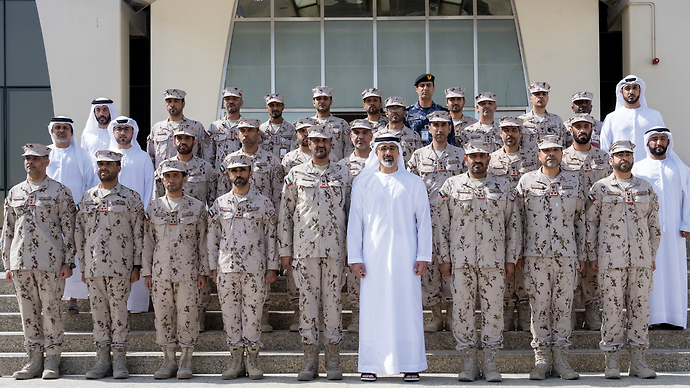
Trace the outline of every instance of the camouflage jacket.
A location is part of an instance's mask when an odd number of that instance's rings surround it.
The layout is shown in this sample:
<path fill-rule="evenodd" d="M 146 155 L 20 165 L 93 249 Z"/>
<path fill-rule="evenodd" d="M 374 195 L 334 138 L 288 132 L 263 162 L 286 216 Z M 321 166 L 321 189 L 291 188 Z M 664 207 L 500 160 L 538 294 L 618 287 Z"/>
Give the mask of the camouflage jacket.
<path fill-rule="evenodd" d="M 284 175 L 283 168 L 278 157 L 273 154 L 259 148 L 254 154 L 249 155 L 242 148 L 232 154 L 248 155 L 252 160 L 252 177 L 250 180 L 252 187 L 256 192 L 269 198 L 274 204 L 274 209 L 280 202 L 280 198 L 283 179 Z M 225 167 L 221 165 L 221 176 L 219 180 L 217 193 L 218 197 L 231 191 L 232 185 Z"/>
<path fill-rule="evenodd" d="M 285 156 L 281 161 L 281 164 L 283 168 L 284 176 L 288 174 L 291 169 L 296 166 L 308 162 L 312 160 L 312 155 L 302 152 L 299 148 L 289 152 Z M 331 162 L 337 162 L 333 154 L 329 154 L 329 158 Z"/>
<path fill-rule="evenodd" d="M 520 146 L 524 149 L 538 151 L 537 142 L 540 138 L 546 135 L 558 135 L 561 139 L 561 144 L 565 147 L 570 146 L 567 142 L 567 132 L 561 118 L 555 114 L 547 113 L 543 119 L 539 117 L 531 111 L 518 117 L 523 121 L 522 137 Z"/>
<path fill-rule="evenodd" d="M 452 176 L 458 175 L 466 171 L 466 168 L 463 160 L 464 156 L 464 152 L 462 148 L 449 145 L 441 152 L 433 150 L 431 144 L 414 152 L 412 157 L 407 164 L 407 169 L 412 173 L 421 177 L 425 183 L 429 197 L 429 201 L 431 206 L 438 202 L 439 198 L 438 192 L 445 181 Z"/>
<path fill-rule="evenodd" d="M 178 154 L 173 144 L 173 134 L 176 123 L 172 123 L 168 120 L 164 120 L 155 124 L 151 129 L 150 135 L 147 138 L 147 152 L 151 158 L 153 166 L 159 166 L 161 162 Z M 189 119 L 183 116 L 183 119 L 180 124 L 191 126 L 196 134 L 197 143 L 192 151 L 194 155 L 210 162 L 212 161 L 212 149 L 213 145 L 207 133 L 204 129 L 203 124 L 197 121 Z"/>
<path fill-rule="evenodd" d="M 208 131 L 206 131 L 206 136 L 210 138 L 212 146 L 211 147 L 211 156 L 208 161 L 217 169 L 221 166 L 226 156 L 231 153 L 241 149 L 241 143 L 238 135 L 237 124 L 237 120 L 230 120 L 226 118 L 221 119 L 213 122 L 209 127 Z"/>
<path fill-rule="evenodd" d="M 375 132 L 386 127 L 388 125 L 389 121 L 388 119 L 383 116 L 383 111 L 378 121 L 372 121 L 368 119 L 368 116 L 366 119 L 370 124 L 372 128 L 372 131 Z"/>
<path fill-rule="evenodd" d="M 272 124 L 270 120 L 265 122 L 260 125 L 261 137 L 260 147 L 266 151 L 272 153 L 280 159 L 281 159 L 289 152 L 299 147 L 296 135 L 296 130 L 292 123 L 284 119 L 281 124 Z"/>
<path fill-rule="evenodd" d="M 390 134 L 401 139 L 401 145 L 403 152 L 403 158 L 406 164 L 410 160 L 414 151 L 422 147 L 422 143 L 421 138 L 418 133 L 413 131 L 409 128 L 404 126 L 402 129 L 397 130 L 393 130 L 387 127 L 380 129 L 373 134 L 372 145 L 374 139 L 385 131 Z"/>
<path fill-rule="evenodd" d="M 429 123 L 427 115 L 435 111 L 441 110 L 448 112 L 447 108 L 437 104 L 432 101 L 432 105 L 428 108 L 422 108 L 418 101 L 413 105 L 411 105 L 406 108 L 407 112 L 404 121 L 404 125 L 419 134 L 424 147 L 432 143 L 432 139 L 428 129 Z M 451 126 L 451 131 L 448 138 L 449 144 L 454 144 L 455 134 Z"/>
<path fill-rule="evenodd" d="M 312 118 L 320 124 L 332 124 L 334 131 L 332 141 L 332 145 L 331 154 L 335 155 L 335 160 L 339 160 L 353 151 L 354 147 L 350 138 L 350 132 L 351 132 L 349 124 L 343 119 L 337 117 L 332 115 L 326 118 L 318 118 L 315 114 Z"/>
<path fill-rule="evenodd" d="M 500 133 L 500 128 L 498 124 L 494 123 L 491 125 L 484 125 L 479 122 L 477 122 L 466 127 L 461 131 L 459 136 L 463 143 L 470 141 L 484 141 L 490 144 L 490 153 L 503 148 L 503 142 Z M 456 129 L 456 135 L 458 132 Z"/>
<path fill-rule="evenodd" d="M 592 126 L 592 133 L 590 142 L 593 147 L 600 148 L 600 136 L 601 130 L 603 126 L 603 122 L 602 122 L 594 118 L 594 123 Z M 564 124 L 566 128 L 567 136 L 566 140 L 567 144 L 572 144 L 574 140 L 572 135 L 570 131 L 571 125 L 571 119 L 568 119 Z"/>
<path fill-rule="evenodd" d="M 365 165 L 367 158 L 359 158 L 353 153 L 339 161 L 338 164 L 347 168 L 351 175 L 353 180 L 361 172 Z"/>
<path fill-rule="evenodd" d="M 209 162 L 194 156 L 190 161 L 186 162 L 187 166 L 187 181 L 184 185 L 184 194 L 188 195 L 210 206 L 215 201 L 219 175 Z M 165 193 L 165 188 L 163 184 L 159 166 L 155 173 L 155 190 L 154 194 L 155 198 L 162 197 Z M 172 160 L 179 160 L 177 155 L 169 159 Z"/>
<path fill-rule="evenodd" d="M 511 189 L 515 189 L 520 178 L 526 173 L 540 168 L 541 164 L 538 159 L 535 151 L 526 151 L 521 148 L 515 155 L 506 153 L 502 146 L 500 149 L 490 154 L 489 168 L 488 172 L 493 175 L 509 179 L 511 184 Z"/>
<path fill-rule="evenodd" d="M 563 155 L 561 165 L 562 170 L 567 171 L 577 176 L 580 182 L 583 192 L 588 192 L 593 184 L 612 173 L 612 169 L 608 161 L 609 157 L 608 153 L 593 146 L 585 155 L 579 155 L 572 145 L 563 151 Z"/>
<path fill-rule="evenodd" d="M 462 146 L 463 142 L 461 135 L 462 132 L 465 128 L 478 122 L 476 118 L 468 116 L 463 114 L 460 120 L 453 120 L 453 126 L 455 134 L 455 146 Z"/>

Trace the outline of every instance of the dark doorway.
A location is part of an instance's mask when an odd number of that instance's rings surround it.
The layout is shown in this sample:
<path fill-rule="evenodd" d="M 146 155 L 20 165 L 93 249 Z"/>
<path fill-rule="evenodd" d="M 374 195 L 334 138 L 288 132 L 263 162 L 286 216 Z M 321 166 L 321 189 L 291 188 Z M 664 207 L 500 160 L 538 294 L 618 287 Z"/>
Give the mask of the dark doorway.
<path fill-rule="evenodd" d="M 601 117 L 599 118 L 603 121 L 607 114 L 611 112 L 615 109 L 616 100 L 615 93 L 615 85 L 623 78 L 622 47 L 622 31 L 608 31 L 608 14 L 609 6 L 600 1 L 599 4 L 599 37 L 600 59 L 600 94 L 599 98 Z"/>
<path fill-rule="evenodd" d="M 151 87 L 150 76 L 151 72 L 150 65 L 150 7 L 138 11 L 146 13 L 146 36 L 130 36 L 129 47 L 129 62 L 130 104 L 129 109 L 130 115 L 137 123 L 139 127 L 139 132 L 137 138 L 138 143 L 142 146 L 142 149 L 146 149 L 146 139 L 150 132 L 150 93 Z"/>

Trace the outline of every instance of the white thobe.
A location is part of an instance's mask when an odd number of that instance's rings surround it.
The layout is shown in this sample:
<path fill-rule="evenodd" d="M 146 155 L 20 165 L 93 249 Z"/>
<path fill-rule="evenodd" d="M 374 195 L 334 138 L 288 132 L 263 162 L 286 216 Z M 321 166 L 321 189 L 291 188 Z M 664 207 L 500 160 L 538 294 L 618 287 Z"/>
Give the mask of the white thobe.
<path fill-rule="evenodd" d="M 121 171 L 119 175 L 119 183 L 137 192 L 140 196 L 146 210 L 151 200 L 153 194 L 154 180 L 154 171 L 153 164 L 149 155 L 144 151 L 133 147 L 129 149 L 118 149 L 123 155 L 121 163 Z M 139 281 L 135 282 L 132 286 L 127 305 L 129 311 L 148 311 L 149 305 L 149 292 L 145 286 L 143 276 Z"/>
<path fill-rule="evenodd" d="M 661 242 L 656 255 L 656 269 L 653 273 L 653 287 L 649 301 L 650 319 L 649 324 L 668 323 L 678 326 L 686 327 L 687 321 L 687 298 L 688 294 L 687 281 L 687 271 L 686 240 L 680 236 L 680 231 L 690 231 L 690 187 L 682 187 L 682 180 L 679 174 L 687 171 L 680 168 L 673 159 L 655 160 L 648 158 L 638 163 L 634 163 L 633 174 L 652 183 L 659 199 L 659 217 L 662 229 Z"/>
<path fill-rule="evenodd" d="M 608 151 L 610 145 L 619 140 L 628 140 L 633 142 L 637 146 L 634 150 L 634 159 L 637 163 L 647 157 L 644 141 L 644 135 L 647 130 L 655 126 L 665 126 L 661 114 L 656 110 L 643 106 L 636 109 L 629 109 L 624 107 L 620 107 L 607 115 L 604 121 L 600 136 L 600 149 Z"/>
<path fill-rule="evenodd" d="M 348 264 L 364 263 L 366 275 L 361 281 L 360 302 L 359 362 L 358 370 L 363 373 L 394 374 L 404 372 L 419 372 L 427 369 L 424 339 L 421 293 L 421 277 L 414 274 L 415 261 L 431 262 L 432 236 L 428 197 L 424 183 L 419 177 L 404 170 L 400 169 L 392 174 L 377 172 L 356 181 L 352 190 L 348 229 Z"/>
<path fill-rule="evenodd" d="M 75 204 L 79 202 L 83 193 L 98 183 L 93 164 L 93 159 L 89 157 L 84 149 L 74 144 L 70 144 L 68 148 L 60 148 L 52 145 L 49 157 L 50 162 L 46 170 L 47 175 L 51 178 L 61 183 L 69 188 L 72 194 Z M 75 266 L 72 276 L 66 280 L 62 300 L 68 300 L 69 298 L 88 299 L 88 291 L 85 283 L 82 282 L 80 269 L 78 260 L 75 260 Z"/>
<path fill-rule="evenodd" d="M 87 133 L 82 134 L 81 141 L 81 146 L 87 151 L 89 155 L 93 156 L 97 151 L 101 150 L 105 150 L 109 149 L 110 141 L 110 135 L 108 129 L 98 128 L 97 135 L 92 133 L 85 134 Z"/>

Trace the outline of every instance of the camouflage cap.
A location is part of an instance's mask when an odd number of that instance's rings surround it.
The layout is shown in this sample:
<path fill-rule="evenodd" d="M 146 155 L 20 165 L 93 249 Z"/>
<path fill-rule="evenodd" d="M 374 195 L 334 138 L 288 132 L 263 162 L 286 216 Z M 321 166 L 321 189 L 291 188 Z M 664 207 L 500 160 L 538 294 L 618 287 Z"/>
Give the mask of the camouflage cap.
<path fill-rule="evenodd" d="M 375 88 L 368 88 L 361 93 L 362 97 L 363 100 L 367 98 L 368 97 L 378 97 L 383 100 L 383 95 L 381 91 L 379 89 Z"/>
<path fill-rule="evenodd" d="M 247 167 L 251 168 L 252 164 L 252 157 L 245 154 L 233 153 L 226 156 L 224 160 L 225 167 L 220 169 L 224 172 L 230 169 L 240 167 Z"/>
<path fill-rule="evenodd" d="M 363 129 L 374 130 L 373 129 L 369 120 L 363 119 L 356 119 L 358 120 L 353 120 L 350 124 L 351 129 L 352 128 L 359 128 Z"/>
<path fill-rule="evenodd" d="M 313 94 L 313 98 L 319 97 L 321 96 L 332 97 L 333 89 L 327 86 L 318 86 L 312 89 Z"/>
<path fill-rule="evenodd" d="M 532 94 L 538 92 L 547 92 L 547 94 L 550 90 L 550 86 L 548 83 L 544 82 L 535 82 L 529 86 L 529 90 L 530 94 Z"/>
<path fill-rule="evenodd" d="M 179 160 L 169 159 L 163 161 L 159 166 L 159 176 L 167 172 L 177 171 L 182 172 L 187 172 L 187 163 Z"/>
<path fill-rule="evenodd" d="M 495 94 L 490 92 L 483 92 L 481 93 L 475 97 L 475 103 L 478 104 L 483 101 L 491 101 L 496 102 L 497 98 Z"/>
<path fill-rule="evenodd" d="M 573 94 L 572 93 L 572 97 L 571 101 L 574 102 L 580 100 L 587 100 L 592 101 L 593 97 L 593 93 L 586 91 L 581 91 Z"/>
<path fill-rule="evenodd" d="M 501 118 L 499 122 L 499 125 L 501 128 L 506 127 L 517 127 L 521 129 L 522 129 L 522 127 L 523 121 L 520 119 L 516 117 L 512 116 L 506 116 L 502 118 Z"/>
<path fill-rule="evenodd" d="M 427 118 L 430 123 L 433 122 L 450 122 L 451 118 L 450 113 L 446 111 L 439 110 L 431 113 L 427 115 Z"/>
<path fill-rule="evenodd" d="M 164 91 L 164 99 L 170 99 L 168 98 L 179 99 L 184 99 L 186 95 L 186 92 L 180 89 L 168 89 Z"/>
<path fill-rule="evenodd" d="M 179 124 L 174 128 L 173 132 L 173 136 L 182 135 L 187 135 L 192 137 L 196 137 L 196 134 L 194 130 L 190 125 L 186 124 Z"/>
<path fill-rule="evenodd" d="M 594 124 L 594 119 L 591 115 L 584 113 L 577 113 L 572 117 L 568 120 L 569 124 L 573 124 L 577 122 L 589 122 L 590 124 Z"/>
<path fill-rule="evenodd" d="M 463 145 L 463 147 L 465 154 L 469 154 L 482 153 L 490 154 L 490 145 L 488 142 L 480 141 L 469 141 Z"/>
<path fill-rule="evenodd" d="M 392 106 L 398 106 L 407 107 L 408 102 L 407 101 L 407 100 L 401 97 L 398 97 L 392 96 L 388 98 L 387 98 L 385 102 L 385 106 L 387 107 Z"/>
<path fill-rule="evenodd" d="M 537 141 L 538 148 L 541 150 L 551 148 L 563 148 L 560 137 L 556 135 L 546 135 L 542 137 Z"/>
<path fill-rule="evenodd" d="M 240 117 L 237 122 L 237 128 L 259 128 L 261 124 L 261 121 L 257 119 L 253 118 L 245 117 Z"/>
<path fill-rule="evenodd" d="M 445 95 L 446 99 L 453 97 L 460 97 L 464 98 L 466 92 L 465 88 L 457 87 L 452 87 L 445 90 Z"/>
<path fill-rule="evenodd" d="M 49 156 L 51 150 L 50 147 L 41 144 L 35 143 L 28 143 L 22 147 L 24 151 L 23 156 Z"/>
<path fill-rule="evenodd" d="M 435 76 L 431 74 L 426 73 L 417 77 L 414 84 L 415 88 L 420 82 L 430 82 L 434 83 L 435 81 Z"/>
<path fill-rule="evenodd" d="M 222 90 L 222 97 L 235 97 L 242 98 L 243 96 L 243 91 L 235 87 L 227 87 Z"/>
<path fill-rule="evenodd" d="M 121 161 L 123 155 L 120 153 L 115 151 L 109 150 L 99 150 L 94 153 L 95 159 L 98 163 L 98 161 L 111 162 L 117 162 Z"/>
<path fill-rule="evenodd" d="M 334 130 L 332 124 L 316 124 L 311 126 L 308 130 L 308 138 L 323 138 L 332 139 Z"/>
<path fill-rule="evenodd" d="M 307 118 L 301 118 L 294 122 L 293 124 L 296 130 L 302 129 L 303 128 L 307 128 L 317 124 L 319 123 L 314 119 L 310 117 L 305 117 Z"/>
<path fill-rule="evenodd" d="M 267 105 L 273 102 L 284 104 L 285 97 L 281 94 L 277 93 L 271 93 L 265 96 L 264 95 L 264 99 L 266 104 Z"/>
<path fill-rule="evenodd" d="M 635 147 L 635 146 L 631 141 L 627 140 L 621 140 L 613 143 L 609 148 L 609 154 L 613 155 L 613 154 L 626 151 L 632 153 Z"/>

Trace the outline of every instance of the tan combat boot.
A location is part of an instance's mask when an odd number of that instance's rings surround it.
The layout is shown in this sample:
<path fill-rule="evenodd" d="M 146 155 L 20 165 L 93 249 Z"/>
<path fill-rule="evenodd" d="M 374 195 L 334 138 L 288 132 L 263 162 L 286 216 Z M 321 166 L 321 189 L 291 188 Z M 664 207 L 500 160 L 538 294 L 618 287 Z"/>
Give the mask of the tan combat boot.
<path fill-rule="evenodd" d="M 340 369 L 340 344 L 328 344 L 325 348 L 325 359 L 327 375 L 327 380 L 342 380 L 342 373 Z"/>
<path fill-rule="evenodd" d="M 585 314 L 584 318 L 585 322 L 585 328 L 588 330 L 592 330 L 597 331 L 601 330 L 602 323 L 601 314 L 601 302 L 594 302 L 585 306 Z"/>
<path fill-rule="evenodd" d="M 551 347 L 538 347 L 534 349 L 535 355 L 535 367 L 530 373 L 529 379 L 533 380 L 545 380 L 551 369 Z"/>
<path fill-rule="evenodd" d="M 514 310 L 515 306 L 513 303 L 509 303 L 505 305 L 504 304 L 503 318 L 504 326 L 503 331 L 512 331 L 515 329 L 514 320 Z"/>
<path fill-rule="evenodd" d="M 268 307 L 264 306 L 262 310 L 262 314 L 260 324 L 262 333 L 269 333 L 273 331 L 273 327 L 269 324 L 268 318 L 269 314 Z"/>
<path fill-rule="evenodd" d="M 483 352 L 484 355 L 483 368 L 482 368 L 485 381 L 490 382 L 502 382 L 502 375 L 498 372 L 496 358 L 497 354 L 497 350 L 493 349 L 484 349 Z"/>
<path fill-rule="evenodd" d="M 350 324 L 347 328 L 348 332 L 357 333 L 359 332 L 359 309 L 352 308 L 352 316 Z"/>
<path fill-rule="evenodd" d="M 453 332 L 453 303 L 452 301 L 447 303 L 446 310 L 444 327 L 445 331 Z"/>
<path fill-rule="evenodd" d="M 185 347 L 181 349 L 181 355 L 178 366 L 177 371 L 177 379 L 189 379 L 193 377 L 192 368 L 192 359 L 194 347 Z"/>
<path fill-rule="evenodd" d="M 300 313 L 299 306 L 297 305 L 293 307 L 294 314 L 293 319 L 293 321 L 289 329 L 290 332 L 297 332 L 299 331 L 300 317 Z"/>
<path fill-rule="evenodd" d="M 580 377 L 578 373 L 574 371 L 572 367 L 569 365 L 566 347 L 558 347 L 554 346 L 552 349 L 553 355 L 553 362 L 552 375 L 559 378 L 566 380 L 574 380 Z"/>
<path fill-rule="evenodd" d="M 254 380 L 263 379 L 263 373 L 258 365 L 259 346 L 254 346 L 252 347 L 246 347 L 246 351 L 247 355 L 246 360 L 246 370 L 248 375 L 250 379 Z"/>
<path fill-rule="evenodd" d="M 424 326 L 424 332 L 436 332 L 442 328 L 441 304 L 442 303 L 437 303 L 437 304 L 431 307 L 432 316 L 430 322 Z"/>
<path fill-rule="evenodd" d="M 107 376 L 112 374 L 111 348 L 107 345 L 103 346 L 97 347 L 97 358 L 96 363 L 91 370 L 88 371 L 85 375 L 85 379 L 99 379 Z"/>
<path fill-rule="evenodd" d="M 27 354 L 27 360 L 22 369 L 13 373 L 12 377 L 18 380 L 30 379 L 41 375 L 43 370 L 44 358 L 43 351 L 35 350 L 29 350 Z"/>
<path fill-rule="evenodd" d="M 231 360 L 227 370 L 222 373 L 222 379 L 225 380 L 236 379 L 237 377 L 241 377 L 245 375 L 244 364 L 244 348 L 237 346 L 230 347 Z"/>
<path fill-rule="evenodd" d="M 126 348 L 112 348 L 113 356 L 113 360 L 112 364 L 113 372 L 113 379 L 125 379 L 129 377 L 129 373 L 126 364 Z"/>
<path fill-rule="evenodd" d="M 636 376 L 644 379 L 655 378 L 657 373 L 647 365 L 645 358 L 645 349 L 640 347 L 635 347 L 633 348 L 629 348 L 630 359 L 630 363 L 629 376 Z"/>
<path fill-rule="evenodd" d="M 531 309 L 529 304 L 530 303 L 527 302 L 523 303 L 517 304 L 517 310 L 518 322 L 517 329 L 518 331 L 529 332 L 531 329 Z"/>
<path fill-rule="evenodd" d="M 163 355 L 163 362 L 160 368 L 154 373 L 153 377 L 156 379 L 167 379 L 172 377 L 176 373 L 178 369 L 177 365 L 176 360 L 175 348 L 171 347 L 162 347 Z"/>
<path fill-rule="evenodd" d="M 620 372 L 619 355 L 619 351 L 604 351 L 605 357 L 605 379 L 620 379 Z"/>
<path fill-rule="evenodd" d="M 44 379 L 57 379 L 59 376 L 59 367 L 61 359 L 61 354 L 50 354 L 45 357 L 43 372 L 41 377 Z"/>
<path fill-rule="evenodd" d="M 461 351 L 462 361 L 463 359 L 463 369 L 461 373 L 459 373 L 458 378 L 459 381 L 471 382 L 479 377 L 479 372 L 477 356 L 477 352 L 476 348 L 469 348 Z"/>
<path fill-rule="evenodd" d="M 308 381 L 312 380 L 318 376 L 318 363 L 319 349 L 318 345 L 311 345 L 303 344 L 304 356 L 304 365 L 302 371 L 299 372 L 297 379 L 299 381 Z"/>

